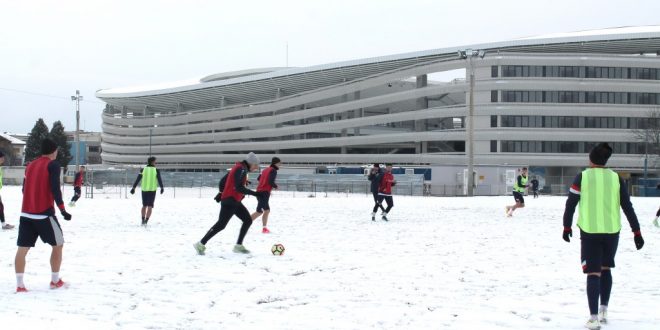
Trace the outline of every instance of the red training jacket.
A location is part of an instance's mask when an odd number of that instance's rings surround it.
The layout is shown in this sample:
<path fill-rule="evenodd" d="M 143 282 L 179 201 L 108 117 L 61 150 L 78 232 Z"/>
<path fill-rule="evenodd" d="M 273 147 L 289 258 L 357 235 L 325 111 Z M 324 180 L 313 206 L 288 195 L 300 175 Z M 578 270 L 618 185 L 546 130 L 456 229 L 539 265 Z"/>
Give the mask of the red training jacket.
<path fill-rule="evenodd" d="M 379 193 L 390 195 L 392 192 L 392 184 L 394 181 L 394 177 L 392 173 L 390 172 L 385 172 L 381 180 L 379 187 Z"/>
<path fill-rule="evenodd" d="M 243 170 L 247 172 L 247 170 L 242 163 L 238 162 L 233 167 L 228 174 L 225 186 L 221 196 L 221 200 L 225 200 L 229 198 L 233 198 L 237 201 L 243 201 L 244 195 L 236 190 L 235 185 L 235 177 L 236 171 L 240 171 Z M 245 181 L 241 184 L 244 186 L 247 182 L 247 174 L 242 181 Z"/>

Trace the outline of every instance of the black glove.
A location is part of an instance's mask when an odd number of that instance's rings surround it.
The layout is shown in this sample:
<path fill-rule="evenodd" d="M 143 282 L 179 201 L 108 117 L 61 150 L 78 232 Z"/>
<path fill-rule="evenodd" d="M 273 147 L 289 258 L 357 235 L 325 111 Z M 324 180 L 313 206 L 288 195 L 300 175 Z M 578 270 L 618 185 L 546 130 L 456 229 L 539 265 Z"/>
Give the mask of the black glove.
<path fill-rule="evenodd" d="M 660 217 L 660 207 L 656 213 L 656 217 Z"/>
<path fill-rule="evenodd" d="M 160 194 L 163 194 L 164 192 L 164 188 L 162 188 L 161 187 Z"/>
<path fill-rule="evenodd" d="M 214 198 L 214 200 L 218 203 L 222 202 L 221 201 L 221 198 L 222 192 L 219 192 Z"/>
<path fill-rule="evenodd" d="M 72 219 L 72 215 L 68 213 L 65 209 L 61 209 L 60 211 L 65 220 L 70 221 Z"/>
<path fill-rule="evenodd" d="M 634 239 L 635 245 L 637 249 L 638 250 L 642 249 L 642 248 L 644 245 L 644 240 L 642 236 L 640 231 L 636 231 L 635 234 Z"/>
<path fill-rule="evenodd" d="M 572 237 L 572 228 L 568 227 L 565 227 L 563 233 L 562 237 L 564 241 L 569 242 L 570 242 L 570 237 Z"/>
<path fill-rule="evenodd" d="M 130 191 L 131 194 L 134 194 L 135 192 L 135 188 L 132 188 Z"/>

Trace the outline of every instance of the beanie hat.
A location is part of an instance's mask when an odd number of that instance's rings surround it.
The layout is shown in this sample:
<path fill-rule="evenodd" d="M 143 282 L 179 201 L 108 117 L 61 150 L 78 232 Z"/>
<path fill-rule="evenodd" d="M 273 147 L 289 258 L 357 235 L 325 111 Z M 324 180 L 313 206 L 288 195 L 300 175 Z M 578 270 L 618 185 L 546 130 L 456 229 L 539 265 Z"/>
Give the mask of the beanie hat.
<path fill-rule="evenodd" d="M 589 158 L 592 163 L 596 165 L 604 166 L 612 154 L 612 148 L 606 143 L 600 143 L 593 148 L 589 154 Z"/>
<path fill-rule="evenodd" d="M 41 148 L 41 154 L 43 155 L 47 155 L 52 153 L 56 151 L 58 147 L 56 143 L 52 140 L 48 138 L 47 138 L 42 141 Z"/>
<path fill-rule="evenodd" d="M 251 152 L 246 156 L 245 160 L 248 164 L 255 165 L 259 165 L 260 161 L 258 156 L 252 152 Z"/>

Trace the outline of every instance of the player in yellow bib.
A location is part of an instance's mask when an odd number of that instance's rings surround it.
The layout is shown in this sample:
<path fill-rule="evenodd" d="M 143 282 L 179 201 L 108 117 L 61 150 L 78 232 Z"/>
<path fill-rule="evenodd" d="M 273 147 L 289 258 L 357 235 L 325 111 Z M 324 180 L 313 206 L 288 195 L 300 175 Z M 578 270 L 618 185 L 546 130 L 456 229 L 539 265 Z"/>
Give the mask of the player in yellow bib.
<path fill-rule="evenodd" d="M 146 226 L 151 216 L 154 205 L 157 190 L 160 186 L 160 193 L 163 194 L 164 189 L 159 170 L 156 167 L 156 157 L 149 157 L 147 166 L 143 168 L 137 177 L 130 192 L 133 195 L 137 186 L 141 181 L 142 200 L 143 206 L 141 210 L 142 222 L 142 226 Z"/>
<path fill-rule="evenodd" d="M 607 311 L 612 285 L 612 275 L 611 270 L 615 265 L 614 261 L 619 241 L 619 233 L 621 229 L 621 219 L 620 210 L 622 209 L 634 234 L 635 245 L 638 250 L 642 248 L 644 244 L 638 220 L 629 197 L 625 182 L 621 179 L 617 173 L 604 167 L 612 153 L 611 147 L 606 143 L 600 143 L 589 153 L 590 167 L 577 175 L 570 189 L 563 218 L 563 239 L 569 243 L 572 236 L 572 225 L 574 212 L 578 204 L 578 225 L 580 229 L 581 249 L 581 262 L 583 271 L 587 276 L 587 292 L 590 317 L 586 325 L 588 329 L 600 329 L 600 323 L 607 323 Z"/>
<path fill-rule="evenodd" d="M 506 213 L 507 217 L 511 217 L 516 209 L 525 207 L 524 195 L 525 191 L 528 187 L 528 169 L 525 167 L 523 167 L 520 173 L 517 177 L 513 187 L 513 196 L 516 203 L 510 206 L 506 206 Z"/>

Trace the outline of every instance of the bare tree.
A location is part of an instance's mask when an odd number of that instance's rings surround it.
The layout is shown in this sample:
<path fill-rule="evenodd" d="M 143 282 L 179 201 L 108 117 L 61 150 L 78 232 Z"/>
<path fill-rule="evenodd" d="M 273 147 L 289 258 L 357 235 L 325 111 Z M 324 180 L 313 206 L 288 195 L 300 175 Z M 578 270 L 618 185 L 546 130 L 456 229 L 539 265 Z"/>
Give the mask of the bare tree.
<path fill-rule="evenodd" d="M 660 109 L 656 109 L 649 111 L 648 116 L 642 120 L 637 128 L 632 130 L 635 139 L 645 144 L 644 153 L 651 155 L 656 155 L 660 154 Z"/>

